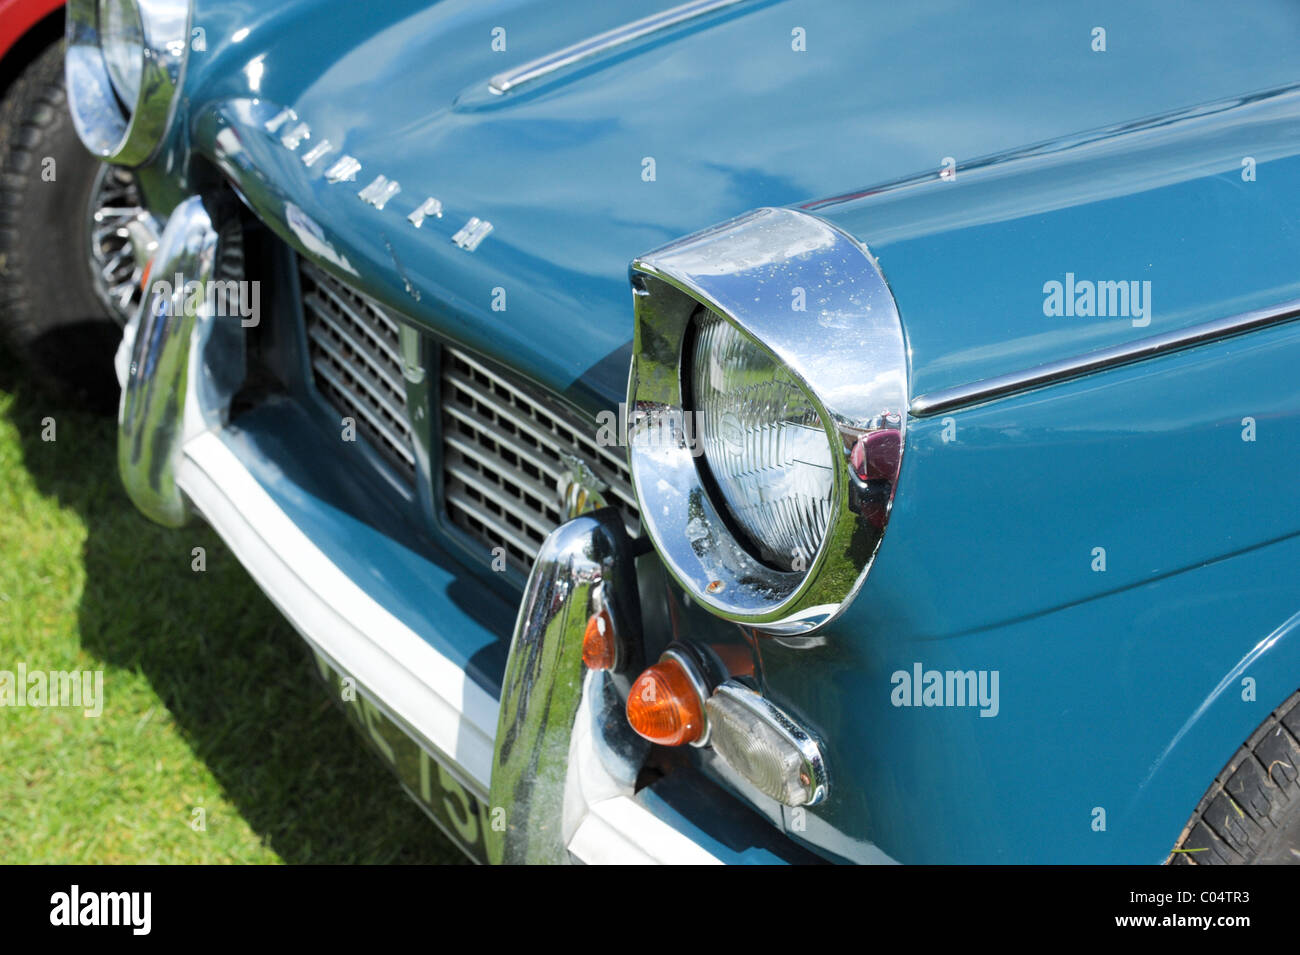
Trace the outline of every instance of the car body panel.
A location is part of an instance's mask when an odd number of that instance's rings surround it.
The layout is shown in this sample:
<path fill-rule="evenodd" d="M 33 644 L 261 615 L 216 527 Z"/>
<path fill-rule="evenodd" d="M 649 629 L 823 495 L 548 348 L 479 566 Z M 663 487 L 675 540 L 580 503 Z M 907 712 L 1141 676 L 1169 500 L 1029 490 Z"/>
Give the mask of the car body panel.
<path fill-rule="evenodd" d="M 950 182 L 934 174 L 854 196 L 804 204 L 867 242 L 890 281 L 908 336 L 914 397 L 1177 330 L 1298 298 L 1300 281 L 1293 264 L 1300 252 L 1300 231 L 1290 213 L 1300 202 L 1300 90 L 1291 86 L 1066 138 L 957 166 Z M 1084 283 L 1123 282 L 1136 294 L 1126 305 L 1122 291 L 1097 297 L 1090 316 L 1072 306 L 1087 306 Z M 1060 283 L 1064 301 L 1048 302 L 1050 282 Z"/>
<path fill-rule="evenodd" d="M 762 658 L 769 688 L 821 732 L 857 806 L 828 805 L 826 815 L 881 821 L 869 830 L 878 847 L 905 861 L 1161 861 L 1214 774 L 1300 677 L 1293 616 L 1300 601 L 1295 576 L 1300 518 L 1290 480 L 1261 480 L 1262 474 L 1294 475 L 1300 459 L 1300 387 L 1292 370 L 1300 359 L 1300 326 L 1292 324 L 952 414 L 955 438 L 945 442 L 943 418 L 913 419 L 889 530 L 862 591 L 820 648 L 795 651 L 768 644 Z M 892 677 L 919 662 L 927 669 L 999 671 L 1001 705 L 995 718 L 981 718 L 975 708 L 902 708 L 891 705 Z M 1267 436 L 1243 442 L 1243 416 L 1252 416 Z M 1108 812 L 1106 836 L 1090 829 L 1094 806 Z M 1227 678 L 1257 647 L 1261 656 L 1233 680 Z M 1254 680 L 1254 701 L 1244 701 L 1246 676 Z M 1097 570 L 1096 547 L 1105 548 L 1105 571 Z"/>

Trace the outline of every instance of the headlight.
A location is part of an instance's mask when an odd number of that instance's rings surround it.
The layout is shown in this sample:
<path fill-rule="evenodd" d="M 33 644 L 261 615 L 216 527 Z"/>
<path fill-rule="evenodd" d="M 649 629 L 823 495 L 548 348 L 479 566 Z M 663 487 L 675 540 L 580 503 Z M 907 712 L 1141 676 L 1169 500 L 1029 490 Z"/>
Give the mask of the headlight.
<path fill-rule="evenodd" d="M 143 32 L 137 8 L 132 0 L 99 0 L 99 22 L 101 51 L 113 86 L 122 102 L 132 109 L 138 100 L 144 61 Z"/>
<path fill-rule="evenodd" d="M 146 162 L 159 147 L 170 125 L 190 46 L 189 0 L 69 0 L 66 13 L 67 35 L 65 74 L 70 109 L 80 138 L 92 153 L 111 163 L 133 166 Z"/>
<path fill-rule="evenodd" d="M 772 354 L 713 312 L 702 308 L 694 322 L 695 342 L 691 358 L 692 404 L 698 413 L 697 434 L 705 462 L 727 512 L 732 515 L 761 560 L 786 572 L 805 564 L 818 552 L 827 526 L 834 487 L 832 451 L 819 414 L 809 396 Z"/>
<path fill-rule="evenodd" d="M 629 394 L 629 459 L 644 526 L 670 573 L 695 599 L 718 616 L 792 638 L 808 634 L 840 614 L 861 586 L 883 535 L 900 470 L 907 396 L 906 355 L 901 324 L 890 290 L 866 249 L 828 222 L 793 209 L 763 209 L 643 256 L 631 266 L 636 326 Z"/>

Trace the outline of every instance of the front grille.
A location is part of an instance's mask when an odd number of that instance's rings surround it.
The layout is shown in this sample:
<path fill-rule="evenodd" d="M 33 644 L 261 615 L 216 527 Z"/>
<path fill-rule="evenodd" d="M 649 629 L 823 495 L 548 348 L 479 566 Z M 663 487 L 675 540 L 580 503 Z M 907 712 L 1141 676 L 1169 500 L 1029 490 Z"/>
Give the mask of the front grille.
<path fill-rule="evenodd" d="M 441 407 L 444 499 L 450 521 L 484 542 L 489 550 L 503 546 L 508 564 L 528 572 L 545 537 L 566 518 L 561 513 L 560 489 L 570 470 L 566 455 L 581 461 L 609 488 L 606 501 L 619 509 L 630 532 L 635 535 L 639 522 L 629 473 L 620 448 L 598 446 L 594 429 L 492 370 L 468 354 L 446 346 L 443 350 Z"/>
<path fill-rule="evenodd" d="M 357 431 L 401 474 L 414 481 L 415 463 L 403 373 L 398 325 L 375 304 L 306 261 L 300 260 L 300 281 L 311 364 L 316 388 L 342 415 L 355 419 Z"/>
<path fill-rule="evenodd" d="M 486 553 L 502 547 L 508 564 L 527 573 L 545 537 L 563 521 L 561 491 L 577 461 L 608 489 L 605 500 L 619 510 L 630 533 L 638 534 L 639 521 L 623 448 L 598 446 L 594 427 L 527 386 L 515 382 L 467 353 L 446 345 L 441 349 L 442 503 L 450 523 L 484 543 Z M 407 400 L 399 326 L 381 307 L 309 262 L 300 259 L 300 282 L 309 355 L 316 389 L 340 415 L 354 419 L 361 437 L 413 484 L 416 468 Z"/>

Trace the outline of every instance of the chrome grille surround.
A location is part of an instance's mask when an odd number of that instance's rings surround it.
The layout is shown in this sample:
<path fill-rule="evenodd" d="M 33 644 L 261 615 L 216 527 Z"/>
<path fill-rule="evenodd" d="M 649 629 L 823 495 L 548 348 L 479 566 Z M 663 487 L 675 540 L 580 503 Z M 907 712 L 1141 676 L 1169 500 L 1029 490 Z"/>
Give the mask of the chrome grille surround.
<path fill-rule="evenodd" d="M 415 477 L 415 460 L 397 323 L 372 301 L 351 289 L 311 263 L 300 259 L 300 287 L 310 359 L 316 389 L 340 414 L 355 419 L 357 430 L 397 472 L 413 482 Z"/>
<path fill-rule="evenodd" d="M 623 447 L 602 447 L 596 442 L 596 428 L 569 414 L 556 403 L 509 379 L 466 352 L 448 346 L 443 348 L 441 397 L 443 498 L 450 523 L 482 541 L 489 550 L 503 546 L 507 564 L 528 573 L 546 535 L 570 517 L 562 512 L 562 490 L 571 466 L 567 458 L 577 458 L 608 488 L 604 499 L 620 511 L 630 534 L 637 536 L 639 520 Z"/>

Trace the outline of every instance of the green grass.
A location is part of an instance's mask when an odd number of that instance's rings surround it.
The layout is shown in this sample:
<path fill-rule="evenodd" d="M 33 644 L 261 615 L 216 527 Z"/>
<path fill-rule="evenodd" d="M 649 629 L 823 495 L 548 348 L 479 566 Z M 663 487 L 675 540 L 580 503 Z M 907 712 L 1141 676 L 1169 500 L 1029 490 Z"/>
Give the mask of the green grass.
<path fill-rule="evenodd" d="M 92 719 L 73 709 L 0 707 L 0 862 L 7 863 L 434 863 L 462 861 L 461 855 L 431 824 L 355 734 L 314 676 L 306 648 L 213 532 L 202 524 L 171 532 L 151 524 L 131 508 L 116 475 L 115 421 L 61 406 L 34 389 L 8 355 L 0 351 L 0 670 L 103 670 L 104 714 Z M 207 571 L 191 571 L 192 548 L 206 549 Z M 55 419 L 56 441 L 41 440 L 44 418 Z M 190 824 L 201 806 L 207 827 L 197 832 Z"/>

